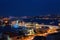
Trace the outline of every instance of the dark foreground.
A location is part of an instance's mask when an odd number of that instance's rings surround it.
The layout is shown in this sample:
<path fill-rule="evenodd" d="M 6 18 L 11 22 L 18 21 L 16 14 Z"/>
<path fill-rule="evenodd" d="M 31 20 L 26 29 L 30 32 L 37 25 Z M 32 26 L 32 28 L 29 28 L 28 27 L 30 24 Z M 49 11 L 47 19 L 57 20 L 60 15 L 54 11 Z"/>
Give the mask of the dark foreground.
<path fill-rule="evenodd" d="M 19 36 L 15 36 L 17 35 L 11 36 L 9 38 L 11 39 L 8 39 L 8 36 L 9 35 L 1 35 L 1 32 L 0 35 L 1 36 L 3 37 L 0 37 L 0 40 L 56 40 L 60 40 L 60 32 L 57 33 L 55 33 L 47 35 L 46 37 L 42 36 L 23 36 L 25 37 Z"/>

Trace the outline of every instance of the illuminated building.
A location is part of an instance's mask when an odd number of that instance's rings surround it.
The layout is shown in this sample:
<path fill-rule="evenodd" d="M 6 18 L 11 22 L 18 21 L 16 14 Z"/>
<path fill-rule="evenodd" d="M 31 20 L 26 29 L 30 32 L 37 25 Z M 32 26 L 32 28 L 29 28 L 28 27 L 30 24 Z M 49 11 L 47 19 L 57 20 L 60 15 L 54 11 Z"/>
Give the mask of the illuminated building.
<path fill-rule="evenodd" d="M 16 20 L 17 21 L 12 21 L 11 23 L 11 27 L 18 28 L 19 26 L 18 25 L 18 21 Z"/>
<path fill-rule="evenodd" d="M 25 22 L 23 21 L 21 21 L 17 24 L 20 26 L 25 26 Z"/>
<path fill-rule="evenodd" d="M 30 22 L 24 24 L 26 25 L 24 26 L 29 27 L 35 27 L 33 26 L 35 25 Z"/>

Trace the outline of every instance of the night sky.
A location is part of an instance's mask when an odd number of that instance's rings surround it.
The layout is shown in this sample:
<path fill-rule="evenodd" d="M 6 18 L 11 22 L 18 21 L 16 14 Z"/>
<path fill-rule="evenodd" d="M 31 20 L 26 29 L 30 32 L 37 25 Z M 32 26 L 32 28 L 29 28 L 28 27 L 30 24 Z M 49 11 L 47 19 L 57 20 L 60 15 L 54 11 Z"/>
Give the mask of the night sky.
<path fill-rule="evenodd" d="M 23 16 L 27 15 L 25 16 L 29 15 L 27 16 L 33 15 L 31 16 L 40 15 L 55 14 L 60 14 L 60 0 L 0 0 L 0 15 L 3 16 L 20 16 L 25 15 Z"/>

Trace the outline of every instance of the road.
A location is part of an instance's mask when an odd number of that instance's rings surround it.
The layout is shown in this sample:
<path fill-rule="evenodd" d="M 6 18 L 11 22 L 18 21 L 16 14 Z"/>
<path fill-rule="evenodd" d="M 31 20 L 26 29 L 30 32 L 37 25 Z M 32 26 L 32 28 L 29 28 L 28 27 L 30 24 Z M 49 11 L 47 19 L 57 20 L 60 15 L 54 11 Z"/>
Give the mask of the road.
<path fill-rule="evenodd" d="M 10 40 L 31 40 L 36 36 L 45 36 L 45 37 L 50 34 L 57 32 L 57 31 L 48 33 L 41 34 L 37 34 L 29 35 L 25 37 L 18 37 L 20 36 L 11 37 Z"/>

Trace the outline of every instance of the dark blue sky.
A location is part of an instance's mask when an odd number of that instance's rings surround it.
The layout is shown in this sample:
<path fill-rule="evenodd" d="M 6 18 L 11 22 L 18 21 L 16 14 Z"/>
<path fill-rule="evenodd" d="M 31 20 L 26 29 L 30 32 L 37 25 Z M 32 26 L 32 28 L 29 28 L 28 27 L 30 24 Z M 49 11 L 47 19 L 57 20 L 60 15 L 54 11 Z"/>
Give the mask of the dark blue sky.
<path fill-rule="evenodd" d="M 10 16 L 8 15 L 12 16 L 16 16 L 27 15 L 40 15 L 53 14 L 60 14 L 60 0 L 29 0 L 31 1 L 27 0 L 0 0 L 0 15 L 3 16 L 1 15 L 6 16 Z"/>

